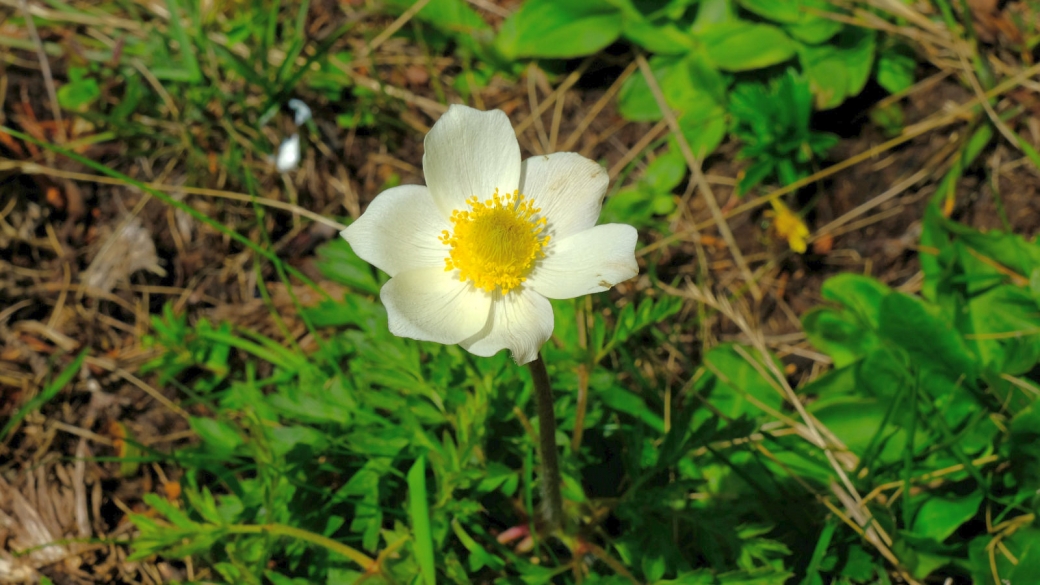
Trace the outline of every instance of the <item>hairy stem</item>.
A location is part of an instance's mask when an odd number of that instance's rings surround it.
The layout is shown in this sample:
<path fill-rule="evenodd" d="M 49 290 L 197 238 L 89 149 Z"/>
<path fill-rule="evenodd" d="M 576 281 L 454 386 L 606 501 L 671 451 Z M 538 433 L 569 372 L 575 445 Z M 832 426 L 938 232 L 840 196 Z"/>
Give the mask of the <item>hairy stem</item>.
<path fill-rule="evenodd" d="M 561 479 L 556 442 L 556 426 L 553 397 L 549 379 L 544 362 L 539 354 L 537 359 L 528 364 L 534 384 L 536 409 L 539 422 L 539 451 L 542 468 L 540 486 L 548 529 L 552 530 L 563 527 L 563 505 L 561 491 Z"/>

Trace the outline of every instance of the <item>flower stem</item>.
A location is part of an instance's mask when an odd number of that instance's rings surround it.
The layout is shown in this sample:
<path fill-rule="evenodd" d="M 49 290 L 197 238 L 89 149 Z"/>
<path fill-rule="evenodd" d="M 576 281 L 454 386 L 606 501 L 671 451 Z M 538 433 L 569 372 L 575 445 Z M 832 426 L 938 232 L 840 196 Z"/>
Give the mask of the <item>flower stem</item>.
<path fill-rule="evenodd" d="M 534 384 L 536 409 L 539 422 L 539 447 L 542 469 L 540 484 L 547 523 L 549 531 L 563 527 L 563 505 L 561 491 L 561 479 L 556 442 L 556 426 L 553 397 L 550 382 L 544 362 L 540 355 L 536 359 L 528 364 Z"/>

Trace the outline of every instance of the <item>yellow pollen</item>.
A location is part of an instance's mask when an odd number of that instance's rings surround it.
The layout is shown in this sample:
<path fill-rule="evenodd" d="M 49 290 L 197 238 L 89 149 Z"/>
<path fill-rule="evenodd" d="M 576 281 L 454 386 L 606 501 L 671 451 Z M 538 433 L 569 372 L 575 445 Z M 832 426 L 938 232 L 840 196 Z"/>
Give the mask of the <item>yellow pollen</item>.
<path fill-rule="evenodd" d="M 451 232 L 445 230 L 439 238 L 442 243 L 450 247 L 449 256 L 445 259 L 446 271 L 458 270 L 460 281 L 470 281 L 480 289 L 491 292 L 498 288 L 504 293 L 520 286 L 538 259 L 544 257 L 544 248 L 550 239 L 550 235 L 542 235 L 546 228 L 546 218 L 537 216 L 541 209 L 535 208 L 532 201 L 516 191 L 502 196 L 496 188 L 492 198 L 481 201 L 474 195 L 467 200 L 468 210 L 453 210 L 450 220 L 453 226 Z"/>

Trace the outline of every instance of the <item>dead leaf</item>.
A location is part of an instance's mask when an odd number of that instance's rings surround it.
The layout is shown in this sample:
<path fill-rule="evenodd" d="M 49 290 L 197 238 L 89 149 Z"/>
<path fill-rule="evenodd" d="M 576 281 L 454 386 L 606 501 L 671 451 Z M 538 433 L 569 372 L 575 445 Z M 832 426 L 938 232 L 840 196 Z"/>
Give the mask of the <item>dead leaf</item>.
<path fill-rule="evenodd" d="M 108 293 L 120 282 L 128 280 L 131 274 L 143 269 L 164 277 L 166 273 L 159 263 L 154 243 L 149 230 L 141 225 L 140 220 L 134 219 L 125 223 L 119 233 L 109 236 L 103 246 L 82 276 L 82 282 L 88 287 Z"/>

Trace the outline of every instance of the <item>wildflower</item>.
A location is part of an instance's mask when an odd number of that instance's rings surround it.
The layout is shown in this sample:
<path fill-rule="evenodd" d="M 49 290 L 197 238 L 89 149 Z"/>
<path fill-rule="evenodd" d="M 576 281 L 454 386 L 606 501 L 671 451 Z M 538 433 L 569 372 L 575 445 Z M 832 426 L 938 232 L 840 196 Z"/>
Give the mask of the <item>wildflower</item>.
<path fill-rule="evenodd" d="M 423 164 L 427 186 L 408 185 L 392 188 L 378 195 L 359 219 L 341 233 L 358 255 L 392 276 L 379 293 L 388 313 L 390 331 L 399 336 L 460 346 L 477 355 L 490 356 L 508 347 L 518 365 L 532 362 L 553 331 L 553 313 L 548 299 L 566 299 L 605 290 L 638 274 L 634 253 L 637 236 L 635 228 L 621 224 L 596 225 L 608 183 L 607 173 L 596 163 L 572 152 L 533 157 L 521 162 L 519 146 L 507 116 L 499 110 L 484 112 L 455 104 L 439 119 L 425 138 Z"/>
<path fill-rule="evenodd" d="M 774 209 L 774 229 L 778 236 L 787 240 L 789 245 L 790 249 L 798 253 L 804 253 L 807 249 L 807 239 L 809 235 L 809 231 L 802 219 L 783 203 L 776 199 L 770 200 Z"/>

